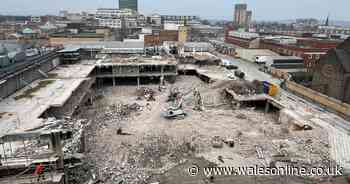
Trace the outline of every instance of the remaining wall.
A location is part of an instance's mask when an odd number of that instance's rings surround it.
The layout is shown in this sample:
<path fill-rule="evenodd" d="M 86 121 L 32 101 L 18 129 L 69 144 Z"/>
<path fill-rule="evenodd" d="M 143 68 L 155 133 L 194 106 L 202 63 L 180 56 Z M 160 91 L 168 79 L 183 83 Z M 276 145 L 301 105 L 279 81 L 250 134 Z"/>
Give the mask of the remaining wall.
<path fill-rule="evenodd" d="M 322 105 L 327 108 L 338 113 L 347 119 L 349 119 L 350 117 L 350 106 L 349 104 L 343 103 L 335 99 L 322 94 L 305 87 L 293 82 L 288 81 L 286 84 L 287 89 L 297 94 L 307 98 Z"/>
<path fill-rule="evenodd" d="M 97 79 L 93 78 L 88 78 L 83 82 L 82 82 L 78 88 L 74 91 L 72 93 L 70 97 L 66 103 L 63 106 L 59 107 L 51 107 L 44 112 L 44 113 L 40 116 L 45 118 L 52 117 L 61 118 L 65 117 L 70 116 L 75 112 L 82 103 L 84 103 L 84 100 L 88 99 L 92 96 L 92 92 L 91 88 Z"/>

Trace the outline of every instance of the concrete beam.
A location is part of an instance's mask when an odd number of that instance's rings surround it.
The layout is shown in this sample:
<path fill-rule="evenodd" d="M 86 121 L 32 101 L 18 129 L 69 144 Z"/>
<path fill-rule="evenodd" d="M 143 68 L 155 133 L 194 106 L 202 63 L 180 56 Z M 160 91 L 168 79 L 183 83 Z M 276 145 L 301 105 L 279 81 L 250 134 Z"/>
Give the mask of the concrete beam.
<path fill-rule="evenodd" d="M 0 144 L 6 143 L 9 142 L 13 142 L 27 140 L 39 139 L 42 140 L 49 140 L 51 136 L 51 133 L 56 131 L 40 131 L 42 132 L 36 131 L 38 132 L 33 131 L 32 132 L 28 132 L 18 133 L 8 134 L 1 137 L 0 138 Z M 72 132 L 69 130 L 64 130 L 58 132 L 61 138 L 62 139 L 64 140 L 72 138 Z"/>

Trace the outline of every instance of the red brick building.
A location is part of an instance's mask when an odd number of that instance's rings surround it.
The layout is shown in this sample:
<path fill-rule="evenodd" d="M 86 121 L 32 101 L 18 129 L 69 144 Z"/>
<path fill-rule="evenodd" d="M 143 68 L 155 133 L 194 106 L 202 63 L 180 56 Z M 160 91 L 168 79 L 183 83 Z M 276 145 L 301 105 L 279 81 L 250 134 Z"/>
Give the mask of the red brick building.
<path fill-rule="evenodd" d="M 327 52 L 327 55 L 320 60 L 317 65 L 316 65 L 312 83 L 312 89 L 331 97 L 335 98 L 341 101 L 346 103 L 350 103 L 350 38 L 344 42 L 340 44 L 334 49 L 334 48 Z"/>
<path fill-rule="evenodd" d="M 164 41 L 178 41 L 178 31 L 170 30 L 162 30 L 157 34 L 145 35 L 144 45 L 147 47 L 153 46 L 157 46 L 162 45 Z"/>
<path fill-rule="evenodd" d="M 283 44 L 275 42 L 271 40 L 261 40 L 260 43 L 260 48 L 264 49 L 268 49 L 273 51 L 281 55 L 293 56 L 297 56 L 303 58 L 304 60 L 305 67 L 307 68 L 308 72 L 313 72 L 314 67 L 322 56 L 326 55 L 327 51 L 336 47 L 339 43 L 340 42 L 333 41 L 313 39 L 307 39 L 301 38 L 303 39 L 297 39 L 297 43 L 295 44 Z"/>
<path fill-rule="evenodd" d="M 251 33 L 241 33 L 234 31 L 230 29 L 226 29 L 225 34 L 225 42 L 231 44 L 236 45 L 243 48 L 251 48 L 251 45 L 252 41 L 256 39 L 256 37 L 251 35 Z M 235 34 L 236 33 L 238 34 Z"/>
<path fill-rule="evenodd" d="M 159 35 L 145 35 L 144 38 L 144 43 L 145 47 L 151 47 L 160 45 Z"/>

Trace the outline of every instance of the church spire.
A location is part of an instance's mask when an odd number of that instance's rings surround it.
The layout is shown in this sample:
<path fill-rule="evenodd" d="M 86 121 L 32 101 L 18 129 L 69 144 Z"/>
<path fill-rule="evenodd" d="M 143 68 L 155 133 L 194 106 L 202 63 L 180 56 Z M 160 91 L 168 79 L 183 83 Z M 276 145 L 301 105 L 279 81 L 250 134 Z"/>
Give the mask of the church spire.
<path fill-rule="evenodd" d="M 325 25 L 325 26 L 329 26 L 329 19 L 330 15 L 329 12 L 326 20 Z"/>

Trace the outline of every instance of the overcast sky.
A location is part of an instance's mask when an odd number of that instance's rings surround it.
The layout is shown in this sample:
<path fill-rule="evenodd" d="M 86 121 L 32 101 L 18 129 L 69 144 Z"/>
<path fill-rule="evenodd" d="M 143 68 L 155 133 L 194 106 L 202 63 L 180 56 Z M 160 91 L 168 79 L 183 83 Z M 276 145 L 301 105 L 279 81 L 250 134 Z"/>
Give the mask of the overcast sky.
<path fill-rule="evenodd" d="M 325 18 L 329 12 L 332 20 L 350 20 L 350 15 L 349 10 L 350 4 L 350 0 L 139 0 L 139 8 L 141 13 L 148 14 L 155 12 L 158 12 L 162 14 L 182 14 L 197 15 L 204 18 L 215 19 L 222 19 L 231 20 L 233 15 L 233 8 L 235 3 L 247 3 L 250 10 L 253 10 L 253 19 L 258 20 L 280 20 L 300 18 L 309 18 L 325 19 Z M 16 14 L 27 15 L 32 14 L 36 15 L 45 14 L 58 14 L 58 10 L 64 10 L 77 11 L 86 10 L 91 11 L 101 7 L 118 7 L 118 0 L 0 0 L 0 14 Z"/>

